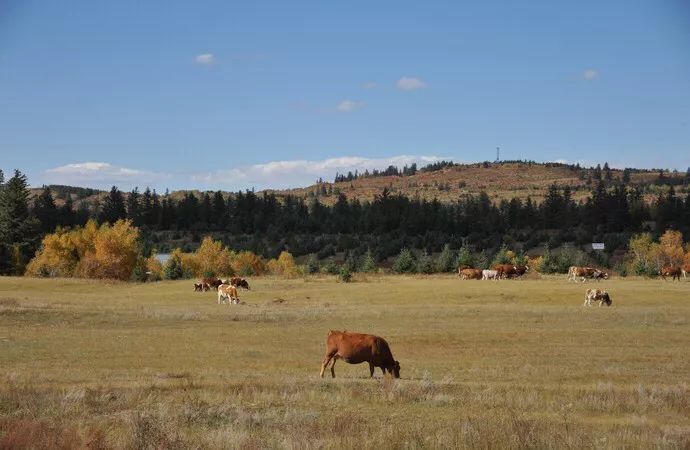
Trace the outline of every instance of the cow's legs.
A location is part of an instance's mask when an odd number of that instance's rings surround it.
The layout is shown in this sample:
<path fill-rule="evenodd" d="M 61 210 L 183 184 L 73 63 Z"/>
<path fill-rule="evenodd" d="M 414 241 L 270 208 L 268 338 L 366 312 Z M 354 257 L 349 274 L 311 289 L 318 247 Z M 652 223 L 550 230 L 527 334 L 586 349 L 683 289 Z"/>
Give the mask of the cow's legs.
<path fill-rule="evenodd" d="M 375 366 L 370 362 L 369 361 L 370 377 L 371 378 L 372 378 L 374 374 Z"/>
<path fill-rule="evenodd" d="M 323 359 L 320 373 L 320 377 L 323 378 L 326 367 L 327 367 L 334 355 L 335 354 L 327 354 Z"/>
<path fill-rule="evenodd" d="M 335 378 L 335 374 L 334 367 L 336 362 L 337 362 L 338 357 L 337 353 L 336 355 L 334 355 L 332 364 L 330 370 L 331 370 L 332 378 Z"/>

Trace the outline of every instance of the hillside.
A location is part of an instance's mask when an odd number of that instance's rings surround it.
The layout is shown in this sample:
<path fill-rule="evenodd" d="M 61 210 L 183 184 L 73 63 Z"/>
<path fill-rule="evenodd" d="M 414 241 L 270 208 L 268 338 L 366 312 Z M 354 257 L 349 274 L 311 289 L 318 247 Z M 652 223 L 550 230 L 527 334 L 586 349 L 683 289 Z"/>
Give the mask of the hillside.
<path fill-rule="evenodd" d="M 302 198 L 318 197 L 322 204 L 331 205 L 337 200 L 337 193 L 343 193 L 350 199 L 370 201 L 386 187 L 392 193 L 429 200 L 437 199 L 442 202 L 451 202 L 461 197 L 486 192 L 493 201 L 515 198 L 526 199 L 529 195 L 534 201 L 541 202 L 550 185 L 569 186 L 576 201 L 586 198 L 593 189 L 592 181 L 594 169 L 556 163 L 512 162 L 457 164 L 436 170 L 421 170 L 413 175 L 399 175 L 359 177 L 350 181 L 316 183 L 307 187 L 281 190 L 268 189 L 264 192 L 274 193 L 279 198 L 290 195 Z M 664 171 L 664 180 L 659 182 L 660 169 L 630 169 L 630 184 L 646 186 L 645 195 L 650 201 L 656 194 L 655 184 L 683 184 L 686 173 Z M 106 191 L 70 186 L 50 186 L 59 206 L 70 195 L 77 209 L 82 202 L 92 207 L 104 198 Z M 189 191 L 200 197 L 204 192 L 193 190 L 187 191 L 174 191 L 169 194 L 172 199 L 179 200 Z M 623 170 L 611 169 L 611 180 L 622 180 Z M 41 188 L 31 188 L 32 195 L 39 195 Z M 226 197 L 232 192 L 222 191 Z M 684 187 L 677 192 L 685 192 Z M 146 187 L 139 187 L 141 192 Z"/>
<path fill-rule="evenodd" d="M 351 181 L 332 183 L 322 183 L 303 188 L 271 191 L 280 197 L 288 194 L 300 197 L 307 197 L 318 195 L 322 203 L 329 204 L 335 202 L 337 195 L 323 195 L 324 187 L 327 192 L 343 192 L 349 199 L 371 200 L 386 187 L 393 193 L 430 200 L 437 199 L 443 202 L 456 201 L 460 196 L 475 195 L 485 191 L 494 202 L 503 199 L 519 198 L 524 199 L 529 196 L 538 202 L 543 199 L 550 185 L 567 186 L 571 187 L 574 200 L 586 199 L 592 189 L 591 177 L 594 169 L 582 169 L 575 166 L 553 163 L 503 162 L 501 163 L 484 163 L 456 165 L 433 171 L 420 171 L 413 175 L 399 176 L 378 176 L 360 177 Z M 656 183 L 659 179 L 659 170 L 630 169 L 630 184 L 648 185 Z M 686 174 L 665 172 L 666 180 L 677 185 Z M 623 179 L 623 170 L 611 169 L 612 180 Z"/>

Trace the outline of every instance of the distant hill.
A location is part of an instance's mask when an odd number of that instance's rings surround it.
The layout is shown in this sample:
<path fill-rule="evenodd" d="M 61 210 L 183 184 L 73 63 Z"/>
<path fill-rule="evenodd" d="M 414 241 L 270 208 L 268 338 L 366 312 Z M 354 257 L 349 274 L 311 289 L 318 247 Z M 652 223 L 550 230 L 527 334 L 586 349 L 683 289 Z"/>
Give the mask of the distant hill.
<path fill-rule="evenodd" d="M 348 175 L 338 175 L 345 181 L 331 182 L 318 182 L 308 187 L 278 190 L 268 189 L 264 192 L 274 193 L 279 198 L 290 195 L 304 199 L 318 197 L 321 203 L 329 205 L 336 201 L 338 193 L 343 193 L 350 199 L 370 201 L 386 187 L 393 195 L 399 194 L 430 200 L 437 199 L 442 202 L 451 202 L 461 197 L 486 192 L 493 201 L 505 199 L 530 197 L 539 203 L 544 197 L 549 186 L 555 184 L 561 187 L 569 186 L 576 201 L 588 197 L 596 182 L 596 169 L 558 163 L 540 163 L 524 161 L 511 161 L 494 163 L 454 164 L 450 163 L 432 164 L 411 174 L 409 168 L 391 168 L 364 175 L 348 174 L 354 179 L 348 180 Z M 690 179 L 686 173 L 657 169 L 626 169 L 630 179 L 628 184 L 644 186 L 646 196 L 650 201 L 658 191 L 654 186 L 665 185 L 687 186 Z M 108 193 L 102 190 L 62 185 L 50 185 L 58 204 L 62 204 L 67 196 L 71 196 L 76 208 L 82 203 L 95 205 Z M 194 190 L 170 192 L 170 197 L 179 201 L 187 191 L 201 197 L 203 192 Z M 611 181 L 623 180 L 624 170 L 610 169 Z M 38 195 L 42 188 L 31 188 L 32 195 Z M 401 173 L 397 175 L 385 175 L 393 171 Z M 679 193 L 685 192 L 688 188 L 680 188 Z M 605 180 L 605 172 L 602 168 L 601 175 Z M 233 194 L 223 190 L 225 196 Z"/>
<path fill-rule="evenodd" d="M 319 183 L 303 188 L 270 191 L 279 196 L 290 195 L 301 197 L 309 197 L 318 196 L 323 203 L 328 204 L 335 202 L 338 193 L 343 193 L 350 199 L 371 200 L 385 188 L 395 194 L 431 200 L 435 198 L 443 202 L 456 201 L 460 196 L 475 195 L 485 191 L 494 202 L 503 199 L 519 198 L 524 199 L 529 196 L 538 202 L 542 200 L 550 185 L 568 186 L 573 190 L 573 199 L 578 200 L 586 198 L 593 188 L 596 169 L 556 163 L 514 162 L 487 163 L 445 165 L 435 170 L 420 169 L 413 175 L 380 175 L 359 176 L 351 181 L 327 182 Z M 688 178 L 685 173 L 663 171 L 664 176 L 660 180 L 660 169 L 628 169 L 630 179 L 629 184 L 639 185 L 670 184 L 679 185 L 687 182 Z M 624 170 L 611 169 L 611 180 L 622 180 Z"/>

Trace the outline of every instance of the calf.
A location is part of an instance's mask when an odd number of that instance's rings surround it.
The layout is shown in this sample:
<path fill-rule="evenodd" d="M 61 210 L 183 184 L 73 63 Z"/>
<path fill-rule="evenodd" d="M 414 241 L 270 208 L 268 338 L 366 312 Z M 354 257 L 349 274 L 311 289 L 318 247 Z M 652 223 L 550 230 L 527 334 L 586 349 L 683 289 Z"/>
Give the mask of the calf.
<path fill-rule="evenodd" d="M 400 363 L 394 359 L 389 346 L 385 339 L 374 335 L 366 334 L 343 332 L 331 330 L 327 336 L 326 351 L 321 367 L 320 376 L 322 377 L 331 360 L 334 361 L 330 368 L 333 379 L 335 377 L 334 366 L 337 360 L 341 359 L 350 364 L 358 364 L 364 362 L 368 362 L 370 371 L 370 377 L 373 377 L 375 367 L 380 367 L 385 376 L 386 370 L 396 378 L 400 378 Z"/>
<path fill-rule="evenodd" d="M 586 292 L 584 306 L 592 306 L 592 301 L 599 301 L 599 306 L 605 303 L 609 306 L 613 303 L 609 295 L 606 291 L 597 289 L 587 289 Z"/>
<path fill-rule="evenodd" d="M 194 283 L 194 292 L 200 292 L 202 291 L 204 286 L 203 285 L 202 283 Z"/>

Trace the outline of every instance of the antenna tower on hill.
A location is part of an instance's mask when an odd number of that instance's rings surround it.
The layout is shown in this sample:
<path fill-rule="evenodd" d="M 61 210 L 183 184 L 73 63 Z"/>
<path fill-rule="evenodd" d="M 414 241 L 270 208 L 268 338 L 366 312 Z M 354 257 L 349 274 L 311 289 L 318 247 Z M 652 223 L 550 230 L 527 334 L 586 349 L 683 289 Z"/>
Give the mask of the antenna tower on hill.
<path fill-rule="evenodd" d="M 496 158 L 495 162 L 500 162 L 500 147 L 496 147 Z"/>

